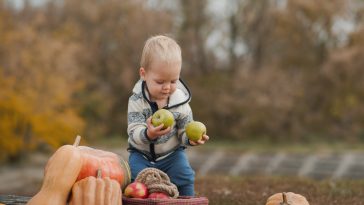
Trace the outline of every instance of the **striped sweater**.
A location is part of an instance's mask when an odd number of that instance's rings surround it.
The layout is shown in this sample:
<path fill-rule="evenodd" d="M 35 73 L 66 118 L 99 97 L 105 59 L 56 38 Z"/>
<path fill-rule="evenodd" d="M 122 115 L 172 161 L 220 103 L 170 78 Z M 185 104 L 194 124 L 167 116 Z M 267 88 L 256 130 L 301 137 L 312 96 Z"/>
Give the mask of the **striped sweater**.
<path fill-rule="evenodd" d="M 170 96 L 168 104 L 164 109 L 170 110 L 173 114 L 176 122 L 169 133 L 160 137 L 155 140 L 151 140 L 146 136 L 147 126 L 146 121 L 154 112 L 158 110 L 158 107 L 156 103 L 150 101 L 149 94 L 146 88 L 146 83 L 140 79 L 134 86 L 132 95 L 130 96 L 128 104 L 128 126 L 127 130 L 128 136 L 129 150 L 137 151 L 141 153 L 151 161 L 157 161 L 167 156 L 180 147 L 190 145 L 187 137 L 185 133 L 185 125 L 193 119 L 192 111 L 189 105 L 191 98 L 191 94 L 189 90 L 182 80 L 178 80 L 176 91 Z"/>

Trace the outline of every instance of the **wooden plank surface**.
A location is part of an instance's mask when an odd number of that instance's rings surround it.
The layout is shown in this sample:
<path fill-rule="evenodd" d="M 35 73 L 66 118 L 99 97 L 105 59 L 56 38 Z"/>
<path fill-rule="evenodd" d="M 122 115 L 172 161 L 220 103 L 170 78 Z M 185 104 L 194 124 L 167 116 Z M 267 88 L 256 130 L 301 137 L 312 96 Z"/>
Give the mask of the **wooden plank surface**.
<path fill-rule="evenodd" d="M 10 195 L 0 195 L 0 203 L 8 205 L 25 205 L 27 202 L 31 197 L 22 196 Z"/>

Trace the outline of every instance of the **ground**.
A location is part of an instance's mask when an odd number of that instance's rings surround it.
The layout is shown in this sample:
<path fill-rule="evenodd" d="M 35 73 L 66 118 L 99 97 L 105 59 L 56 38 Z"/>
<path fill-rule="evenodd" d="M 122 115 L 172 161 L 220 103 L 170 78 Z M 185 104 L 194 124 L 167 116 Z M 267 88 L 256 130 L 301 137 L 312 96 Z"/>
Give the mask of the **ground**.
<path fill-rule="evenodd" d="M 326 180 L 322 181 L 316 181 L 309 179 L 290 178 L 284 177 L 279 178 L 275 177 L 241 177 L 237 178 L 233 177 L 215 176 L 209 176 L 201 178 L 197 178 L 196 185 L 196 189 L 197 195 L 208 197 L 211 205 L 219 205 L 223 204 L 236 205 L 265 205 L 267 198 L 275 193 L 291 191 L 305 196 L 311 205 L 342 205 L 346 204 L 355 205 L 364 205 L 364 188 L 363 190 L 364 181 L 330 181 Z"/>
<path fill-rule="evenodd" d="M 230 175 L 232 167 L 227 164 L 235 165 L 237 160 L 233 157 L 225 157 L 218 159 L 216 152 L 222 147 L 228 147 L 219 145 L 220 146 L 212 146 L 202 152 L 201 147 L 189 153 L 192 165 L 194 165 L 197 171 L 195 188 L 197 196 L 206 196 L 212 205 L 236 204 L 251 205 L 264 205 L 268 197 L 279 192 L 294 192 L 305 196 L 311 205 L 342 205 L 346 204 L 355 205 L 364 205 L 364 179 L 355 175 L 358 178 L 347 179 L 323 178 L 321 181 L 313 178 L 305 178 L 294 176 L 281 175 L 280 177 L 271 175 L 277 174 L 282 167 L 293 163 L 281 163 L 279 168 L 267 170 L 264 166 L 260 166 L 263 171 L 256 170 L 253 172 L 262 174 L 253 176 L 251 171 L 237 176 Z M 5 195 L 14 194 L 18 195 L 31 196 L 39 190 L 43 176 L 43 172 L 44 166 L 50 154 L 37 154 L 30 155 L 20 163 L 0 166 L 0 195 Z M 328 164 L 331 158 L 339 162 L 344 158 L 346 151 L 341 151 L 338 155 L 336 147 L 329 150 L 336 150 L 334 157 L 328 158 L 322 157 L 321 151 L 317 161 L 320 164 Z M 361 153 L 355 153 L 352 168 L 347 170 L 362 172 L 364 155 Z M 248 150 L 239 147 L 229 147 L 228 151 L 224 151 L 224 156 L 234 155 L 239 156 Z M 125 149 L 117 148 L 112 148 L 105 146 L 104 150 L 110 150 L 120 154 L 125 157 Z M 278 151 L 286 150 L 287 155 L 287 159 L 295 155 L 286 148 Z M 300 151 L 300 156 L 306 153 L 315 154 L 317 151 Z M 267 150 L 265 147 L 263 153 L 275 153 L 276 150 Z M 281 155 L 270 154 L 270 158 L 274 159 Z M 329 166 L 326 171 L 331 169 L 330 173 L 337 169 Z M 263 160 L 261 164 L 276 164 L 267 162 Z M 253 162 L 258 162 L 261 157 L 257 157 Z M 254 151 L 257 156 L 261 155 L 259 151 Z M 321 171 L 318 165 L 314 171 Z M 248 165 L 252 169 L 254 164 Z M 201 156 L 209 156 L 209 158 L 204 158 Z M 272 162 L 278 161 L 276 160 L 269 160 Z M 295 162 L 300 160 L 294 159 Z M 322 147 L 318 150 L 323 150 Z"/>
<path fill-rule="evenodd" d="M 330 181 L 326 180 L 322 181 L 315 181 L 310 179 L 266 177 L 260 177 L 256 176 L 252 177 L 228 177 L 219 175 L 209 176 L 201 177 L 197 177 L 195 189 L 196 189 L 196 196 L 204 196 L 208 198 L 210 205 L 264 205 L 268 197 L 276 193 L 291 191 L 305 196 L 311 205 L 343 205 L 347 204 L 354 205 L 364 205 L 364 191 L 363 189 L 364 181 Z"/>

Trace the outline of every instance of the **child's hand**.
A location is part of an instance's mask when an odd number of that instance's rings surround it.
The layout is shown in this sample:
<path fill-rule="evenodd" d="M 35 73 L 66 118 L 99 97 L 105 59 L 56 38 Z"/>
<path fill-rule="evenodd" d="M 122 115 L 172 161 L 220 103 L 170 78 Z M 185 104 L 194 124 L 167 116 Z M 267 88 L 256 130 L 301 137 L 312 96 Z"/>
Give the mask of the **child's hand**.
<path fill-rule="evenodd" d="M 202 145 L 206 143 L 209 139 L 209 136 L 205 135 L 203 135 L 201 139 L 196 142 L 194 141 L 189 140 L 189 143 L 194 146 L 198 145 Z"/>
<path fill-rule="evenodd" d="M 161 129 L 163 128 L 163 124 L 160 125 L 156 127 L 155 128 L 151 122 L 151 118 L 153 117 L 149 117 L 146 122 L 147 122 L 147 133 L 148 137 L 150 140 L 154 140 L 161 136 L 166 134 L 170 132 L 171 131 L 171 127 L 165 128 L 167 129 Z"/>

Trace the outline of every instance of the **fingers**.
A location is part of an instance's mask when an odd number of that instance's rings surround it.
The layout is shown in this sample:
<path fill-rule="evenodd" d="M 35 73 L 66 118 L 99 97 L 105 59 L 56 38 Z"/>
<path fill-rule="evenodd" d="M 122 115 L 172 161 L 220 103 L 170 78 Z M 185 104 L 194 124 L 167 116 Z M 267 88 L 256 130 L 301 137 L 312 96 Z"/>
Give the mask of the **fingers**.
<path fill-rule="evenodd" d="M 165 128 L 167 129 L 163 129 L 163 126 L 165 125 L 162 124 L 156 127 L 152 126 L 154 125 L 148 126 L 148 129 L 154 133 L 157 133 L 158 135 L 162 135 L 167 133 L 171 131 L 171 127 Z"/>
<path fill-rule="evenodd" d="M 162 135 L 164 135 L 170 132 L 171 131 L 171 127 L 168 127 L 168 128 L 160 130 L 159 133 Z M 163 126 L 162 125 L 162 127 L 163 127 Z"/>
<path fill-rule="evenodd" d="M 162 124 L 156 127 L 155 128 L 151 122 L 151 117 L 147 119 L 147 128 L 148 133 L 147 133 L 150 138 L 154 140 L 155 139 L 160 136 L 164 135 L 170 132 L 172 128 L 170 127 L 169 127 L 165 129 L 163 129 L 164 124 Z"/>
<path fill-rule="evenodd" d="M 201 139 L 196 142 L 201 145 L 206 143 L 209 139 L 209 135 L 208 137 L 205 133 L 205 135 L 203 135 Z"/>
<path fill-rule="evenodd" d="M 189 139 L 189 143 L 193 146 L 199 145 L 198 144 L 198 143 L 194 141 L 190 140 Z"/>
<path fill-rule="evenodd" d="M 148 118 L 146 122 L 147 122 L 148 128 L 150 127 L 153 128 L 158 128 L 158 130 L 162 129 L 164 125 L 163 123 L 156 127 L 153 125 L 151 119 L 152 121 L 152 116 Z"/>
<path fill-rule="evenodd" d="M 201 139 L 196 142 L 200 145 L 201 145 L 205 144 L 205 140 Z"/>
<path fill-rule="evenodd" d="M 155 130 L 157 131 L 161 131 L 163 128 L 164 124 L 163 123 L 161 124 L 158 126 L 153 128 L 157 129 Z"/>
<path fill-rule="evenodd" d="M 196 141 L 193 141 L 189 140 L 190 144 L 194 146 L 198 145 L 202 145 L 206 143 L 209 139 L 209 136 L 205 135 L 203 135 L 201 139 L 195 142 Z"/>
<path fill-rule="evenodd" d="M 209 136 L 205 134 L 205 135 L 202 136 L 202 138 L 204 141 L 208 141 L 209 140 Z"/>
<path fill-rule="evenodd" d="M 147 122 L 148 127 L 153 124 L 151 122 L 152 117 L 149 117 L 146 122 Z"/>

